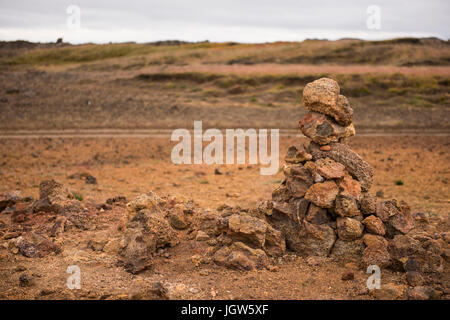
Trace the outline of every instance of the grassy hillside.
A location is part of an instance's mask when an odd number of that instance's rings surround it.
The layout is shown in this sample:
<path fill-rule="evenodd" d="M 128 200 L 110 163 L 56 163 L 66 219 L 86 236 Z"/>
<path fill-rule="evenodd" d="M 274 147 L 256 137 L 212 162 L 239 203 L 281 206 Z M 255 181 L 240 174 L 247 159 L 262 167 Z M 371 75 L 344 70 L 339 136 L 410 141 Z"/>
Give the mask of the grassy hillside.
<path fill-rule="evenodd" d="M 155 65 L 217 64 L 239 64 L 248 65 L 265 63 L 288 64 L 358 64 L 410 66 L 419 65 L 450 65 L 450 42 L 437 39 L 423 39 L 405 38 L 381 41 L 342 40 L 336 41 L 308 40 L 301 42 L 282 42 L 262 44 L 214 43 L 205 42 L 199 43 L 166 42 L 149 44 L 140 44 L 130 43 L 99 45 L 89 44 L 73 46 L 34 47 L 30 50 L 16 50 L 17 54 L 13 56 L 3 57 L 0 62 L 5 65 L 54 65 L 72 63 L 86 63 L 116 58 L 139 58 L 140 67 Z"/>

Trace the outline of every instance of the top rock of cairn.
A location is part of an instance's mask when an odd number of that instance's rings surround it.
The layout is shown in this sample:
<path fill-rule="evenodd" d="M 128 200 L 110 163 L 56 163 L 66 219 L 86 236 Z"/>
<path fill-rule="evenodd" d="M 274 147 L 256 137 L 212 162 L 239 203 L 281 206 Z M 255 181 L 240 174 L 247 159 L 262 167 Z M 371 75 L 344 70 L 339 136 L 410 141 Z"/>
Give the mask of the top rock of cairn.
<path fill-rule="evenodd" d="M 352 124 L 353 112 L 346 97 L 340 94 L 340 87 L 336 81 L 328 78 L 321 78 L 306 85 L 303 92 L 303 104 L 308 110 L 321 113 L 332 117 L 338 123 L 343 126 L 348 126 Z"/>

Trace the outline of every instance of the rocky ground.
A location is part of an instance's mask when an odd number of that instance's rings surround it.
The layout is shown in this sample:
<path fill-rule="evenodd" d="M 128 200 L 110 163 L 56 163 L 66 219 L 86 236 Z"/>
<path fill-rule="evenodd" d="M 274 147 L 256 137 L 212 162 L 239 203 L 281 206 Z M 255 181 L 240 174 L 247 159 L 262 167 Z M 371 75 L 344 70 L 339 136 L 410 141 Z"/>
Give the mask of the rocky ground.
<path fill-rule="evenodd" d="M 0 147 L 3 158 L 1 170 L 3 193 L 21 189 L 21 194 L 11 195 L 12 200 L 1 214 L 0 293 L 3 298 L 51 299 L 56 298 L 96 299 L 163 298 L 221 299 L 238 298 L 299 299 L 448 298 L 448 253 L 441 252 L 443 267 L 439 275 L 424 274 L 419 276 L 389 269 L 382 269 L 382 290 L 370 293 L 365 289 L 368 276 L 356 260 L 340 261 L 331 257 L 303 257 L 289 249 L 279 257 L 269 257 L 264 268 L 250 271 L 230 269 L 217 264 L 211 254 L 220 238 L 198 232 L 203 221 L 216 223 L 216 219 L 231 216 L 233 212 L 247 214 L 262 201 L 271 199 L 272 192 L 283 180 L 283 171 L 275 176 L 260 176 L 258 166 L 175 166 L 169 162 L 171 148 L 166 139 L 75 139 L 5 139 Z M 449 141 L 446 136 L 402 136 L 398 137 L 353 137 L 348 144 L 374 168 L 373 192 L 380 202 L 394 197 L 408 203 L 418 231 L 430 235 L 433 240 L 448 240 L 449 221 L 448 156 Z M 154 246 L 155 250 L 148 269 L 134 274 L 125 263 L 127 256 L 121 249 L 128 228 L 127 221 L 137 214 L 125 205 L 150 190 L 163 199 L 160 205 L 181 209 L 187 226 L 181 225 L 162 207 L 158 221 L 171 232 L 167 247 L 162 243 Z M 46 208 L 48 201 L 35 201 L 26 197 L 37 199 L 46 198 L 44 185 L 40 187 L 41 180 L 58 180 L 64 185 L 59 190 L 63 192 L 62 211 L 56 206 L 48 212 L 25 213 L 27 208 Z M 67 269 L 72 264 L 81 268 L 82 281 L 80 290 L 70 290 L 66 287 Z M 307 140 L 292 137 L 281 140 L 282 155 L 293 144 Z M 137 224 L 131 234 L 143 231 L 144 226 Z"/>

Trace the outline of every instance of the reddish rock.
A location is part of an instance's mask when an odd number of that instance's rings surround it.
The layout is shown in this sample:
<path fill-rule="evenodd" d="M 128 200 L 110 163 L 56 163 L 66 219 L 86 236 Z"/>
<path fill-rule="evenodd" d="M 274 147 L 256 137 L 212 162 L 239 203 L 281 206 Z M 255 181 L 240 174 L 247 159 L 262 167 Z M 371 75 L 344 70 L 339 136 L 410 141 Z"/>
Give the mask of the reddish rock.
<path fill-rule="evenodd" d="M 380 267 L 380 268 L 384 268 L 389 266 L 391 262 L 391 257 L 389 253 L 388 248 L 386 243 L 382 241 L 374 241 L 368 244 L 371 244 L 365 248 L 363 252 L 363 256 L 362 257 L 361 262 L 364 268 L 366 268 L 371 265 L 376 265 Z M 364 241 L 366 244 L 368 243 L 365 238 Z"/>
<path fill-rule="evenodd" d="M 227 233 L 229 235 L 236 241 L 247 242 L 261 248 L 264 246 L 266 236 L 267 224 L 262 220 L 248 215 L 240 214 L 234 214 L 224 219 L 227 219 L 228 226 Z"/>
<path fill-rule="evenodd" d="M 351 217 L 360 216 L 360 212 L 358 208 L 357 201 L 352 196 L 344 194 L 339 194 L 336 198 L 335 209 L 335 213 L 342 217 Z"/>
<path fill-rule="evenodd" d="M 337 221 L 337 232 L 340 239 L 347 240 L 354 240 L 362 237 L 363 232 L 364 228 L 362 224 L 357 220 L 350 218 L 346 217 L 344 218 L 338 218 Z"/>
<path fill-rule="evenodd" d="M 441 293 L 434 289 L 430 287 L 426 286 L 417 286 L 413 288 L 409 288 L 407 292 L 408 299 L 413 300 L 433 300 L 440 299 L 441 295 Z"/>
<path fill-rule="evenodd" d="M 312 112 L 310 112 L 301 119 L 299 123 L 299 127 L 303 134 L 317 143 L 321 145 L 326 145 L 332 142 L 336 142 L 342 139 L 355 135 L 355 130 L 353 124 L 351 124 L 348 126 L 344 127 L 334 122 L 334 120 L 327 116 L 323 114 Z"/>
<path fill-rule="evenodd" d="M 306 220 L 311 223 L 316 224 L 324 224 L 330 222 L 330 219 L 327 214 L 327 210 L 323 208 L 321 208 L 311 203 L 309 207 L 308 212 L 306 216 Z"/>
<path fill-rule="evenodd" d="M 353 179 L 350 175 L 346 174 L 344 178 L 338 181 L 338 185 L 339 187 L 340 193 L 351 196 L 352 197 L 358 201 L 361 197 L 361 184 L 357 181 Z"/>
<path fill-rule="evenodd" d="M 285 162 L 288 163 L 300 163 L 311 160 L 312 156 L 306 151 L 303 145 L 297 145 L 293 146 L 290 146 L 285 157 Z"/>
<path fill-rule="evenodd" d="M 377 217 L 373 215 L 369 215 L 371 216 L 366 217 L 362 222 L 365 227 L 367 231 L 374 234 L 383 236 L 385 233 L 385 228 L 383 223 L 382 220 Z"/>
<path fill-rule="evenodd" d="M 320 150 L 323 151 L 330 151 L 331 149 L 332 148 L 328 145 L 324 145 L 320 147 Z"/>
<path fill-rule="evenodd" d="M 249 247 L 243 243 L 239 242 L 234 242 L 231 246 L 227 246 L 223 247 L 215 253 L 214 258 L 214 262 L 219 265 L 224 266 L 231 269 L 246 270 L 250 270 L 266 268 L 269 266 L 269 260 L 267 256 L 263 250 L 259 249 L 253 249 Z"/>
<path fill-rule="evenodd" d="M 287 241 L 288 248 L 298 253 L 303 256 L 307 256 L 311 255 L 324 257 L 328 255 L 336 239 L 335 231 L 329 226 L 324 224 L 320 225 L 317 225 L 304 221 L 301 227 L 295 235 L 290 237 Z"/>
<path fill-rule="evenodd" d="M 311 186 L 307 191 L 304 198 L 311 202 L 320 207 L 325 208 L 333 208 L 335 199 L 338 193 L 338 187 L 334 181 L 326 181 L 322 183 L 317 183 Z"/>
<path fill-rule="evenodd" d="M 360 203 L 360 208 L 361 212 L 365 215 L 375 214 L 376 212 L 376 199 L 372 194 L 368 192 L 364 192 L 361 196 Z"/>
<path fill-rule="evenodd" d="M 331 256 L 332 258 L 346 261 L 351 260 L 358 260 L 361 258 L 363 251 L 365 247 L 361 239 L 350 241 L 343 240 L 338 238 L 335 243 L 332 249 Z"/>
<path fill-rule="evenodd" d="M 318 173 L 322 176 L 327 179 L 338 179 L 344 177 L 345 173 L 345 166 L 332 160 L 328 158 L 321 158 L 323 159 L 318 159 L 315 163 L 316 168 L 317 172 Z"/>
<path fill-rule="evenodd" d="M 400 213 L 399 209 L 397 205 L 397 201 L 394 199 L 386 201 L 380 202 L 376 204 L 376 216 L 380 218 L 383 222 L 386 222 L 393 216 Z"/>
<path fill-rule="evenodd" d="M 339 94 L 340 90 L 339 86 L 336 81 L 328 78 L 321 78 L 306 85 L 303 91 L 303 104 L 307 109 L 328 115 L 332 117 L 339 123 L 345 126 L 351 124 L 353 115 L 353 110 L 350 106 L 347 99 L 343 96 Z"/>
<path fill-rule="evenodd" d="M 313 184 L 313 180 L 310 173 L 304 166 L 300 165 L 294 165 L 290 166 L 285 166 L 284 171 L 286 178 L 286 186 L 293 197 L 298 198 L 303 197 L 308 189 Z"/>
<path fill-rule="evenodd" d="M 341 277 L 341 280 L 345 281 L 354 280 L 354 272 L 348 271 L 347 271 L 343 273 Z"/>
<path fill-rule="evenodd" d="M 309 153 L 313 156 L 313 160 L 315 160 L 328 157 L 329 158 L 344 165 L 348 173 L 353 177 L 357 179 L 360 184 L 363 191 L 368 191 L 372 185 L 373 179 L 373 171 L 372 167 L 357 154 L 357 153 L 350 149 L 350 147 L 344 144 L 338 143 L 331 143 L 330 146 L 331 147 L 330 151 L 324 152 L 320 150 L 320 146 L 312 141 L 309 147 Z"/>

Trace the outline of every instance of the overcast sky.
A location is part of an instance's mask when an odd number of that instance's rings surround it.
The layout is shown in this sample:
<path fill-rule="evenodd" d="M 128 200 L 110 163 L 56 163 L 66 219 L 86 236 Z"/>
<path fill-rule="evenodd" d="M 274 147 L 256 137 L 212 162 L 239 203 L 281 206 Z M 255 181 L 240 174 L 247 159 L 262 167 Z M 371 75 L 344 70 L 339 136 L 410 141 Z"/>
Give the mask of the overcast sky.
<path fill-rule="evenodd" d="M 129 0 L 125 1 L 109 0 L 41 0 L 37 1 L 9 0 L 0 0 L 0 40 L 25 40 L 45 42 L 53 42 L 59 37 L 63 37 L 65 41 L 74 43 L 93 42 L 101 43 L 130 41 L 143 42 L 172 39 L 191 41 L 209 40 L 214 41 L 260 42 L 283 41 L 300 41 L 307 38 L 336 39 L 347 37 L 370 39 L 382 39 L 407 36 L 422 37 L 432 36 L 448 39 L 450 35 L 450 0 L 369 1 L 361 0 L 338 1 L 334 0 L 220 0 L 175 0 L 147 1 Z M 80 9 L 80 20 L 77 19 L 77 10 L 67 13 L 68 7 L 74 5 Z M 371 5 L 379 7 L 379 20 L 377 20 L 377 11 L 366 12 Z M 371 30 L 367 25 L 368 18 Z"/>

